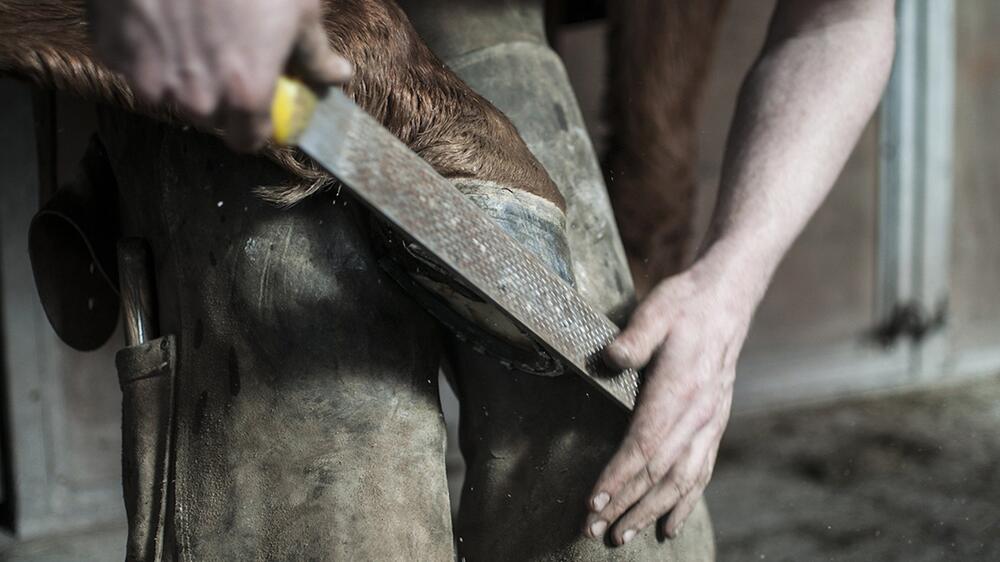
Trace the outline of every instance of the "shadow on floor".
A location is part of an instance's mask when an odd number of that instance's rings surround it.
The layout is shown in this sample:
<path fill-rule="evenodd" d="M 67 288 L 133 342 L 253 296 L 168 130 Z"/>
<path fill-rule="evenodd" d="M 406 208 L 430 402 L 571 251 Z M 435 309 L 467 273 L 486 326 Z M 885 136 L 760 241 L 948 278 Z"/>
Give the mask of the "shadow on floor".
<path fill-rule="evenodd" d="M 1000 560 L 1000 376 L 959 386 L 924 390 L 902 395 L 859 400 L 780 413 L 744 417 L 732 424 L 723 442 L 715 475 L 707 494 L 715 523 L 720 562 L 760 560 L 819 561 L 963 561 Z"/>

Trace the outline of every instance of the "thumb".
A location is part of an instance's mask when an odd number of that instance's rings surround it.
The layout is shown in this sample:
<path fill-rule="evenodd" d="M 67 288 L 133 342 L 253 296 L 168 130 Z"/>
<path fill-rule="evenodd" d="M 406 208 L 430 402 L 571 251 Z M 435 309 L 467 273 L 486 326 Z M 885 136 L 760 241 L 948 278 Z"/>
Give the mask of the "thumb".
<path fill-rule="evenodd" d="M 647 298 L 635 310 L 626 327 L 605 349 L 603 354 L 606 363 L 613 368 L 624 369 L 632 368 L 637 369 L 644 367 L 649 361 L 666 336 L 669 328 L 669 320 L 664 307 L 654 298 Z"/>
<path fill-rule="evenodd" d="M 291 69 L 304 81 L 313 85 L 322 85 L 343 84 L 350 80 L 353 74 L 353 67 L 350 62 L 334 51 L 331 47 L 321 18 L 315 18 L 307 23 L 296 44 L 289 63 Z"/>

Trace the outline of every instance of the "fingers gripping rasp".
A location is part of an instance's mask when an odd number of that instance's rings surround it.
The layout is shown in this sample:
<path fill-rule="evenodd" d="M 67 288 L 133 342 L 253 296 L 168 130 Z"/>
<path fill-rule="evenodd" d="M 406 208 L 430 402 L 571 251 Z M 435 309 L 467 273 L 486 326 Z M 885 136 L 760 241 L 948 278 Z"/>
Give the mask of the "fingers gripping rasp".
<path fill-rule="evenodd" d="M 338 88 L 331 88 L 320 100 L 303 84 L 284 78 L 280 79 L 272 109 L 275 141 L 296 145 L 350 189 L 356 197 L 417 244 L 436 261 L 486 300 L 492 302 L 568 368 L 630 411 L 634 406 L 639 385 L 639 375 L 635 370 L 614 371 L 605 366 L 599 354 L 618 332 L 617 326 L 582 299 L 578 293 L 506 233 L 422 159 L 355 104 Z"/>

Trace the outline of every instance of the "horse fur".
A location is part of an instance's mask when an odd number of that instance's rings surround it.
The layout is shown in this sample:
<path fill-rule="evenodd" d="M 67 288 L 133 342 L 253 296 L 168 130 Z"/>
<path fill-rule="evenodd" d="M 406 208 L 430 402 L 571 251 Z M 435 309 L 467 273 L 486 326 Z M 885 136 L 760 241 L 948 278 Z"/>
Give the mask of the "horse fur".
<path fill-rule="evenodd" d="M 392 0 L 326 0 L 323 15 L 331 46 L 353 63 L 357 73 L 344 90 L 351 98 L 447 178 L 485 180 L 541 196 L 565 208 L 557 188 L 523 142 L 512 124 L 491 104 L 468 87 L 439 61 L 420 39 L 402 11 Z M 177 123 L 184 123 L 175 111 L 149 106 L 136 97 L 123 78 L 106 68 L 95 56 L 89 37 L 84 0 L 0 0 L 0 71 L 95 102 L 109 104 Z M 295 150 L 271 145 L 263 153 L 293 174 L 293 182 L 259 189 L 262 197 L 279 205 L 291 205 L 336 182 Z"/>

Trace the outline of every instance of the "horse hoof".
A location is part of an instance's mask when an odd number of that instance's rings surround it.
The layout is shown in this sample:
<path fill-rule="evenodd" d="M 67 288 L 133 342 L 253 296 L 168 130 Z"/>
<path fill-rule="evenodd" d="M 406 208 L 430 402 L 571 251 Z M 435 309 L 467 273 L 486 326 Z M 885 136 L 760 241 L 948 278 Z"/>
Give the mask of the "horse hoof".
<path fill-rule="evenodd" d="M 389 250 L 382 262 L 383 268 L 427 310 L 476 351 L 495 358 L 508 367 L 532 374 L 550 376 L 561 374 L 562 365 L 525 333 L 504 313 L 448 273 L 418 246 L 399 239 L 391 230 L 383 226 L 381 232 Z M 570 285 L 574 285 L 569 248 L 566 235 L 566 219 L 564 211 L 554 203 L 537 195 L 487 182 L 464 179 L 454 181 L 455 186 L 512 238 L 539 259 L 554 273 Z"/>

